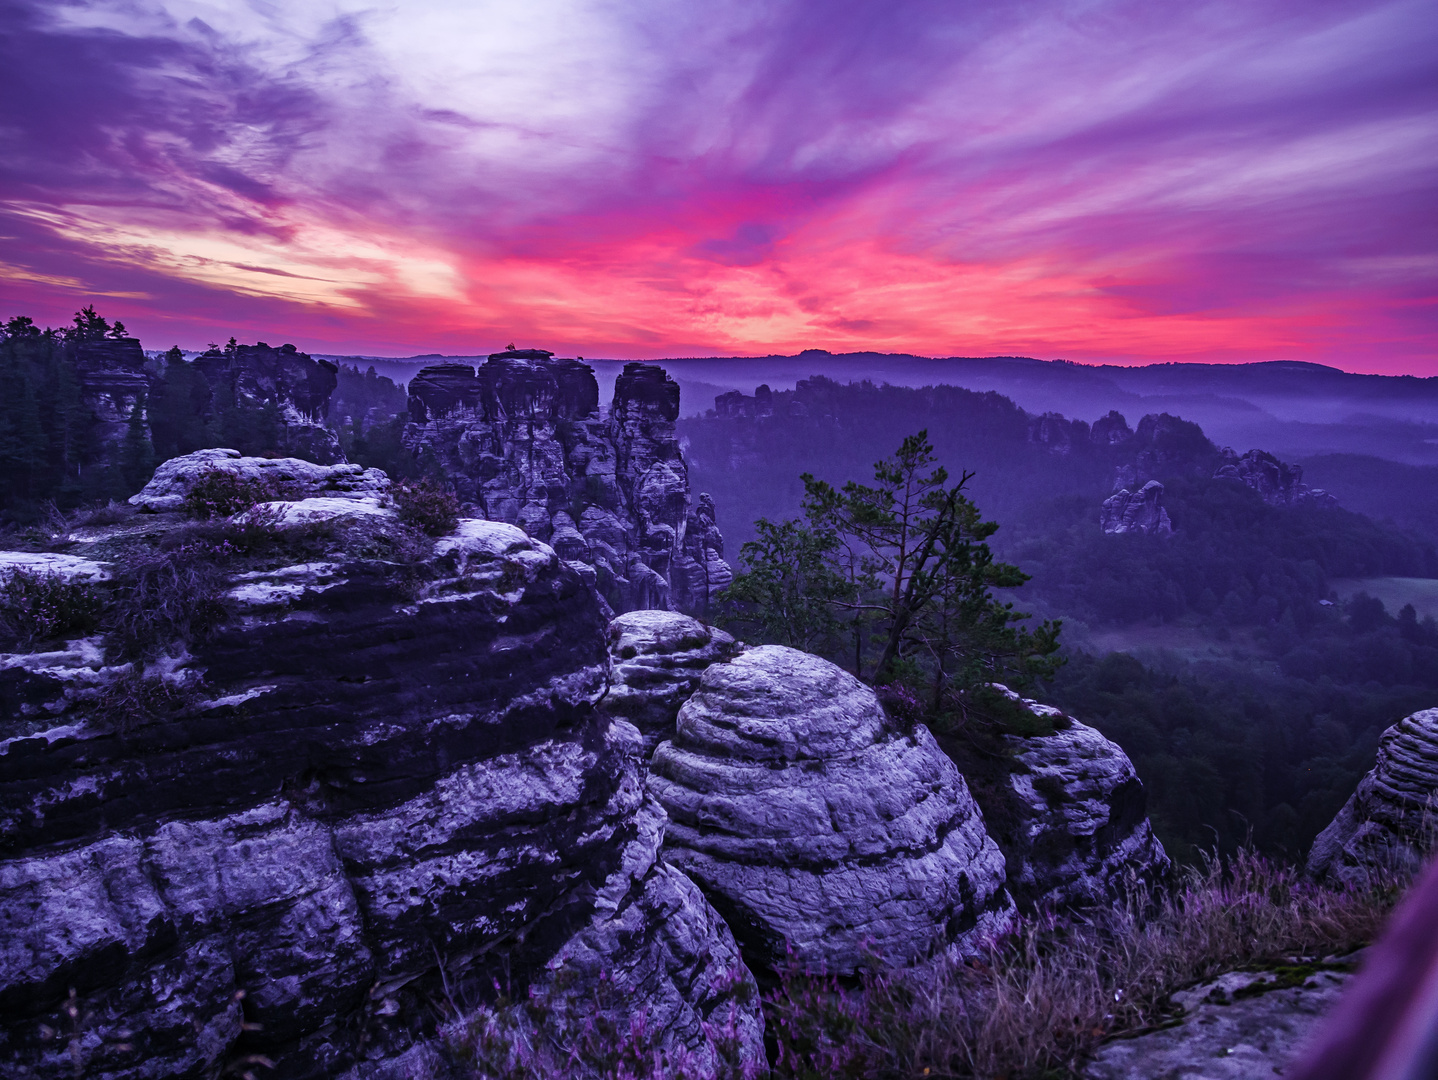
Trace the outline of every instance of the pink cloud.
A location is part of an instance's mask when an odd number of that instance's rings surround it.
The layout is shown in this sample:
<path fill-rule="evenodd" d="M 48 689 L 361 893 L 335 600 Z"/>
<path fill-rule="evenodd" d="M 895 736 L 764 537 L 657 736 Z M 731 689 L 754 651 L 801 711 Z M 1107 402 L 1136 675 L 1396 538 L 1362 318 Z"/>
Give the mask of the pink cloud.
<path fill-rule="evenodd" d="M 91 4 L 64 9 L 3 0 L 0 75 L 0 303 L 56 323 L 93 298 L 155 345 L 228 337 L 292 340 L 306 348 L 384 353 L 482 350 L 515 338 L 587 355 L 636 356 L 867 348 L 945 354 L 1021 353 L 1107 361 L 1312 359 L 1356 370 L 1438 374 L 1434 329 L 1437 27 L 1418 2 L 1206 0 L 1192 5 L 1036 0 L 978 12 L 946 3 L 794 3 L 722 10 L 572 5 L 573 32 L 500 4 L 472 15 L 501 39 L 465 49 L 447 39 L 471 17 L 436 0 L 414 10 L 447 32 L 412 38 L 361 9 L 326 20 L 304 7 L 199 25 L 162 6 Z"/>

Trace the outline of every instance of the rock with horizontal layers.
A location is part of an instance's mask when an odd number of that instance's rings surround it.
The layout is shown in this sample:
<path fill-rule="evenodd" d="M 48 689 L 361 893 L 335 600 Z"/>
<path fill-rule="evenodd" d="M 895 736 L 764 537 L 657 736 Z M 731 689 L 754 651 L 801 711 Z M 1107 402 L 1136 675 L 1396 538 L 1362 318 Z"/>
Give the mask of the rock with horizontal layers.
<path fill-rule="evenodd" d="M 1103 502 L 1100 514 L 1101 526 L 1105 534 L 1136 534 L 1165 536 L 1172 534 L 1173 526 L 1162 504 L 1164 485 L 1157 481 L 1151 480 L 1135 493 L 1122 488 Z"/>
<path fill-rule="evenodd" d="M 226 350 L 213 349 L 192 361 L 214 392 L 224 388 L 231 400 L 278 407 L 284 419 L 283 450 L 322 464 L 342 463 L 345 459 L 335 434 L 323 426 L 338 379 L 338 365 L 328 360 L 314 358 L 288 343 L 275 348 L 263 342 L 252 345 L 239 345 Z"/>
<path fill-rule="evenodd" d="M 611 685 L 604 702 L 605 710 L 634 724 L 644 737 L 646 756 L 663 740 L 673 737 L 678 711 L 695 690 L 704 671 L 713 663 L 725 661 L 738 654 L 742 646 L 724 631 L 677 612 L 644 610 L 619 615 L 609 626 L 609 650 L 612 666 Z"/>
<path fill-rule="evenodd" d="M 658 859 L 663 815 L 646 793 L 641 736 L 595 707 L 605 688 L 607 619 L 600 599 L 554 551 L 506 523 L 468 520 L 437 542 L 407 531 L 392 516 L 367 514 L 329 535 L 277 533 L 272 556 L 213 555 L 222 620 L 207 636 L 158 642 L 147 669 L 120 662 L 97 635 L 48 644 L 46 653 L 0 654 L 0 1057 L 15 1076 L 109 1080 L 237 1075 L 254 1054 L 273 1061 L 277 1079 L 331 1077 L 396 1058 L 434 1039 L 435 1000 L 482 1000 L 498 976 L 523 993 L 529 977 L 568 968 L 568 991 L 592 996 L 596 969 L 618 974 L 660 1041 L 714 1056 L 703 1022 L 735 1006 L 751 1053 L 761 1025 L 733 937 L 692 884 Z M 90 586 L 122 604 L 137 560 L 186 557 L 184 517 L 163 512 L 88 533 L 72 554 L 111 572 Z M 342 546 L 360 534 L 371 554 Z M 282 546 L 303 543 L 303 563 Z"/>
<path fill-rule="evenodd" d="M 317 497 L 332 498 L 372 499 L 386 493 L 391 485 L 385 473 L 377 469 L 367 469 L 355 464 L 320 465 L 303 459 L 247 457 L 232 449 L 214 448 L 195 452 L 165 461 L 141 491 L 128 499 L 129 503 L 147 511 L 172 511 L 181 509 L 192 485 L 211 470 L 223 470 L 248 480 L 259 481 L 294 499 Z"/>
<path fill-rule="evenodd" d="M 1418 869 L 1432 848 L 1438 832 L 1438 708 L 1417 711 L 1384 731 L 1380 739 L 1376 763 L 1360 782 L 1354 794 L 1313 843 L 1307 865 L 1309 874 L 1328 882 L 1361 884 L 1375 873 L 1411 874 Z"/>
<path fill-rule="evenodd" d="M 554 547 L 564 559 L 594 567 L 596 586 L 614 611 L 669 608 L 703 615 L 714 596 L 732 580 L 710 499 L 691 504 L 688 470 L 675 435 L 679 387 L 660 367 L 632 362 L 618 378 L 608 415 L 601 414 L 597 381 L 590 366 L 540 350 L 511 350 L 491 355 L 479 369 L 446 363 L 423 368 L 410 383 L 410 418 L 403 440 L 412 453 L 445 476 L 461 497 L 490 519 L 509 522 Z"/>
<path fill-rule="evenodd" d="M 1007 782 L 1019 811 L 1013 824 L 996 836 L 1008 862 L 1008 887 L 1021 911 L 1106 904 L 1120 898 L 1131 886 L 1153 884 L 1167 875 L 1171 864 L 1147 817 L 1147 793 L 1126 753 L 1096 730 L 1055 709 L 1005 690 L 1014 703 L 1053 728 L 1051 733 L 1003 738 L 1014 760 Z"/>
<path fill-rule="evenodd" d="M 922 725 L 907 734 L 889 725 L 874 692 L 837 666 L 812 655 L 781 646 L 760 646 L 706 669 L 696 692 L 679 712 L 675 737 L 657 747 L 648 785 L 671 818 L 665 841 L 666 859 L 695 881 L 735 932 L 752 971 L 766 971 L 792 950 L 799 960 L 850 973 L 874 955 L 894 964 L 916 961 L 977 940 L 1006 926 L 1013 906 L 1003 887 L 1004 863 L 960 774 Z"/>

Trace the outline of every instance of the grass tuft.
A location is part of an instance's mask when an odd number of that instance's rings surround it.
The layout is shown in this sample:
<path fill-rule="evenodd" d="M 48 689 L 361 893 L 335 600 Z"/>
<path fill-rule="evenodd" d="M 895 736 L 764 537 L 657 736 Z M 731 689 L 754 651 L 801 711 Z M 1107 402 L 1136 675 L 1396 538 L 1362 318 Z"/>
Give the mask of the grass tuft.
<path fill-rule="evenodd" d="M 0 642 L 28 648 L 37 643 L 73 633 L 91 630 L 98 625 L 102 604 L 92 587 L 78 583 L 70 583 L 58 575 L 15 569 L 0 582 Z"/>

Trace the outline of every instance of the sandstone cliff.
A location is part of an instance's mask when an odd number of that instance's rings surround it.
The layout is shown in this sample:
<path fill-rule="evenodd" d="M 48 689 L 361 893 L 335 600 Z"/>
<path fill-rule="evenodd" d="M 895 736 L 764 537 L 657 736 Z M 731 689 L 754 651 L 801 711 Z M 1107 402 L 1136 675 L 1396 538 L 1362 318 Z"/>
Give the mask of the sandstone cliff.
<path fill-rule="evenodd" d="M 337 364 L 298 351 L 292 343 L 275 348 L 263 342 L 253 345 L 238 345 L 222 352 L 216 348 L 196 358 L 193 365 L 203 373 L 213 393 L 251 405 L 272 405 L 280 411 L 283 422 L 282 444 L 278 449 L 327 465 L 345 460 L 336 436 L 321 424 L 328 413 L 330 397 L 337 385 Z"/>
<path fill-rule="evenodd" d="M 0 573 L 54 569 L 106 605 L 105 632 L 64 633 L 0 656 L 0 1056 L 28 1076 L 100 1078 L 197 1077 L 241 1072 L 256 1054 L 274 1062 L 273 1077 L 358 1076 L 433 1035 L 437 1002 L 483 1000 L 495 980 L 559 982 L 583 999 L 602 974 L 625 1002 L 641 1002 L 656 1035 L 714 1063 L 705 1019 L 734 1004 L 746 1053 L 760 1054 L 757 1008 L 735 1001 L 747 977 L 732 935 L 689 880 L 659 859 L 664 814 L 646 793 L 640 733 L 597 708 L 607 681 L 606 616 L 597 594 L 553 549 L 506 523 L 470 519 L 437 541 L 402 527 L 384 504 L 383 478 L 342 467 L 245 461 L 219 452 L 219 465 L 293 472 L 291 497 L 221 522 L 193 523 L 162 507 L 183 485 L 169 469 L 140 500 L 158 511 L 71 534 L 63 551 L 20 552 L 0 562 Z M 151 613 L 147 641 L 123 634 L 125 614 Z"/>
<path fill-rule="evenodd" d="M 423 464 L 442 475 L 487 518 L 512 523 L 553 547 L 565 560 L 593 567 L 599 591 L 615 612 L 652 608 L 705 612 L 712 597 L 732 579 L 708 496 L 691 503 L 687 468 L 673 427 L 679 411 L 679 386 L 658 367 L 636 363 L 625 366 L 607 414 L 600 411 L 598 386 L 591 368 L 575 360 L 557 359 L 541 349 L 495 353 L 478 370 L 462 364 L 439 364 L 421 370 L 410 384 L 410 424 L 404 442 Z"/>

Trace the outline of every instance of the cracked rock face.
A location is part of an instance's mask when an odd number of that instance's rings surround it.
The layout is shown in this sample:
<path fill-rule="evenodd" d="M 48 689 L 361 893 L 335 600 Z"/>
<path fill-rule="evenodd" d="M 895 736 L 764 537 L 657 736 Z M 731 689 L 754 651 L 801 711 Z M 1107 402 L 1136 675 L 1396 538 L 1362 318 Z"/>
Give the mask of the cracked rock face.
<path fill-rule="evenodd" d="M 1009 866 L 1008 886 L 1021 910 L 1104 904 L 1118 898 L 1129 883 L 1152 882 L 1168 873 L 1170 862 L 1147 817 L 1147 795 L 1129 758 L 1116 743 L 1053 707 L 1018 698 L 1033 715 L 1052 721 L 1055 730 L 1049 735 L 1004 737 L 1015 758 L 1008 784 L 1022 809 L 1012 834 L 1000 838 Z"/>
<path fill-rule="evenodd" d="M 735 997 L 735 941 L 694 887 L 657 859 L 663 815 L 646 795 L 639 733 L 594 708 L 607 678 L 606 617 L 600 600 L 553 550 L 505 523 L 469 520 L 437 542 L 407 534 L 391 546 L 415 556 L 405 563 L 328 550 L 302 562 L 226 565 L 226 619 L 215 632 L 152 661 L 142 682 L 173 693 L 163 707 L 115 695 L 137 673 L 109 658 L 98 636 L 47 643 L 43 652 L 0 655 L 0 1055 L 15 1076 L 73 1077 L 77 1052 L 85 1076 L 106 1080 L 219 1076 L 255 1053 L 274 1060 L 273 1078 L 328 1077 L 378 1066 L 432 1038 L 435 999 L 481 1000 L 495 975 L 525 978 L 571 964 L 581 997 L 593 968 L 623 973 L 663 1039 L 711 1053 L 703 1022 Z M 176 514 L 139 515 L 72 552 L 123 576 L 122 560 L 187 524 Z M 389 515 L 367 514 L 354 526 L 371 538 L 401 527 Z M 753 1045 L 761 1022 L 750 1005 L 742 1028 Z"/>
<path fill-rule="evenodd" d="M 679 712 L 676 735 L 655 751 L 648 785 L 671 818 L 665 840 L 666 859 L 694 880 L 734 930 L 752 970 L 766 970 L 793 949 L 798 958 L 837 972 L 851 972 L 872 953 L 898 964 L 924 958 L 1005 926 L 1013 907 L 1003 888 L 1004 863 L 959 772 L 922 726 L 909 735 L 891 729 L 873 692 L 840 668 L 819 658 L 781 646 L 762 646 L 706 669 L 694 694 Z"/>
<path fill-rule="evenodd" d="M 1375 766 L 1362 778 L 1354 794 L 1314 842 L 1306 868 L 1311 875 L 1337 883 L 1361 884 L 1374 871 L 1414 872 L 1420 867 L 1438 824 L 1438 708 L 1418 711 L 1385 730 L 1381 737 Z"/>
<path fill-rule="evenodd" d="M 1162 505 L 1164 485 L 1155 480 L 1150 480 L 1142 488 L 1132 492 L 1125 488 L 1118 491 L 1103 502 L 1100 513 L 1101 527 L 1106 534 L 1120 534 L 1171 535 L 1173 528 L 1166 510 Z"/>
<path fill-rule="evenodd" d="M 517 350 L 494 354 L 478 370 L 458 363 L 424 367 L 410 383 L 410 423 L 403 438 L 411 453 L 442 472 L 463 499 L 478 507 L 485 518 L 512 523 L 553 547 L 564 559 L 593 567 L 596 587 L 614 611 L 668 609 L 702 612 L 732 578 L 708 496 L 691 503 L 688 472 L 673 425 L 678 414 L 679 386 L 658 367 L 631 362 L 617 380 L 609 415 L 601 414 L 593 369 L 577 360 L 557 359 L 544 350 Z"/>
<path fill-rule="evenodd" d="M 611 685 L 603 705 L 611 715 L 625 718 L 641 732 L 645 742 L 646 757 L 662 741 L 673 736 L 679 710 L 696 689 L 704 670 L 714 663 L 732 659 L 743 647 L 728 633 L 676 612 L 646 610 L 627 613 L 612 621 L 609 628 L 609 650 L 612 666 Z"/>
<path fill-rule="evenodd" d="M 148 511 L 180 511 L 191 486 L 209 470 L 223 470 L 248 480 L 260 480 L 293 495 L 294 499 L 315 498 L 376 498 L 389 490 L 390 481 L 384 472 L 354 464 L 316 464 L 302 459 L 246 457 L 233 449 L 215 448 L 195 452 L 165 461 L 141 491 L 128 500 L 130 504 Z"/>

